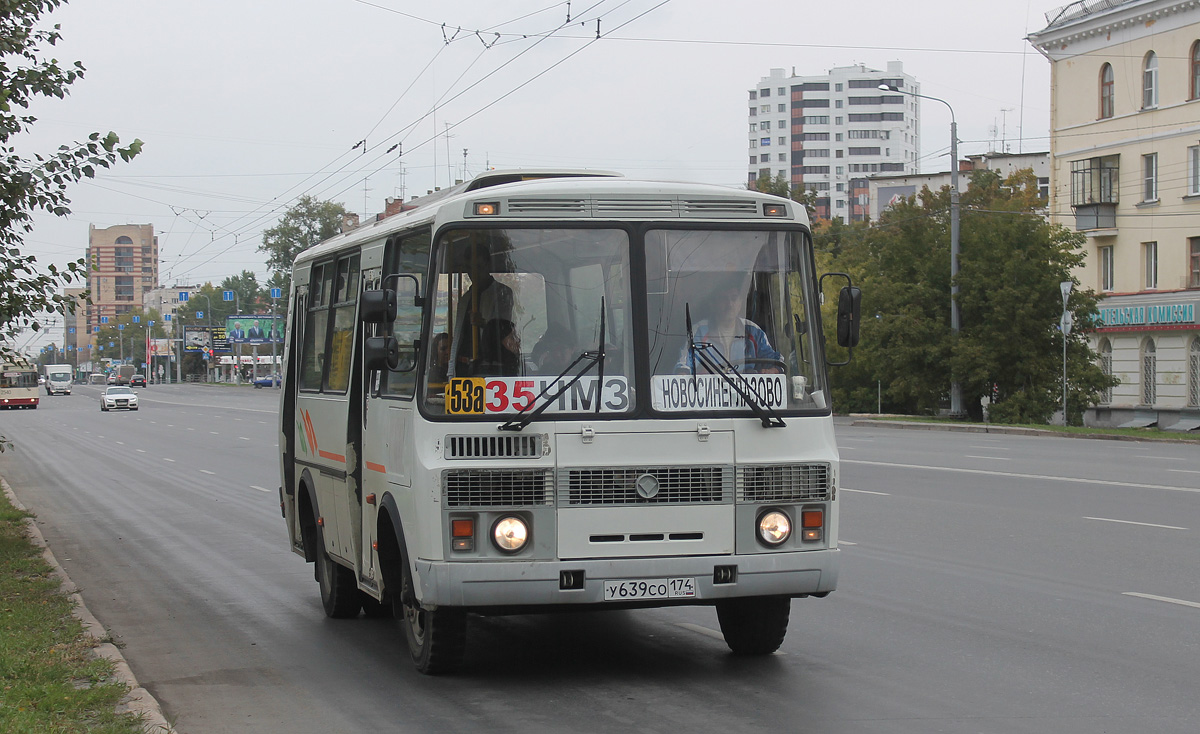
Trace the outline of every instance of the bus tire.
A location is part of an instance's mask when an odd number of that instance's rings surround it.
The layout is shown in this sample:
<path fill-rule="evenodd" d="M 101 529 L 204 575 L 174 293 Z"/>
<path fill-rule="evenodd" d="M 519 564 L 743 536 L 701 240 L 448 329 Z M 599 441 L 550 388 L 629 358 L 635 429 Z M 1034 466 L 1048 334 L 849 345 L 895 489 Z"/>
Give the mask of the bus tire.
<path fill-rule="evenodd" d="M 346 568 L 332 559 L 325 550 L 322 540 L 318 550 L 318 556 L 316 562 L 316 574 L 320 589 L 322 605 L 327 616 L 336 619 L 345 619 L 357 617 L 362 605 L 361 598 L 353 570 Z"/>
<path fill-rule="evenodd" d="M 424 609 L 412 592 L 412 578 L 407 562 L 401 562 L 401 591 L 398 599 L 393 601 L 393 615 L 403 630 L 412 661 L 419 672 L 428 676 L 456 671 L 461 665 L 465 650 L 466 615 L 461 609 L 446 607 L 430 610 Z"/>
<path fill-rule="evenodd" d="M 790 613 L 791 599 L 787 597 L 747 597 L 717 602 L 716 607 L 720 627 L 727 644 L 735 655 L 763 655 L 775 652 L 781 645 L 786 635 Z"/>

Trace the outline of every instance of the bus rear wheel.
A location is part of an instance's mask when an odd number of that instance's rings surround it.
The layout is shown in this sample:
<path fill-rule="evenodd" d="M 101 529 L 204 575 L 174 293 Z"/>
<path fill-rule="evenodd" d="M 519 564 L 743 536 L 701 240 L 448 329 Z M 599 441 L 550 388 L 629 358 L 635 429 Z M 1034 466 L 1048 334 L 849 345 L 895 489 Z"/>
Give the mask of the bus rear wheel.
<path fill-rule="evenodd" d="M 420 673 L 431 675 L 452 672 L 460 666 L 465 652 L 466 624 L 465 613 L 460 609 L 444 607 L 433 610 L 423 608 L 412 593 L 411 573 L 405 562 L 401 568 L 402 577 L 400 599 L 393 601 L 393 614 L 404 632 L 411 659 Z"/>
<path fill-rule="evenodd" d="M 319 585 L 323 608 L 327 616 L 338 619 L 356 618 L 361 608 L 362 602 L 353 571 L 335 562 L 326 552 L 323 543 L 318 547 L 318 557 L 316 561 L 316 574 Z"/>
<path fill-rule="evenodd" d="M 735 655 L 763 655 L 772 653 L 780 647 L 786 635 L 789 620 L 791 601 L 789 597 L 750 597 L 721 601 L 716 604 L 719 623 L 727 645 Z"/>

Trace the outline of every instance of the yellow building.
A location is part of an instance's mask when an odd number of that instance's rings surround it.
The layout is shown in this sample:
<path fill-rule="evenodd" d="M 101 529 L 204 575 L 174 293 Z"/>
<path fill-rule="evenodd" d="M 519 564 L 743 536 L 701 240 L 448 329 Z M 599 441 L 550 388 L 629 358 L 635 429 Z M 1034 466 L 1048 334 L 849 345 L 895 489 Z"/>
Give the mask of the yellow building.
<path fill-rule="evenodd" d="M 1075 273 L 1083 286 L 1105 293 L 1100 315 L 1104 325 L 1091 337 L 1103 368 L 1121 381 L 1085 418 L 1094 425 L 1150 425 L 1179 430 L 1200 428 L 1200 178 L 1200 5 L 1194 0 L 1081 0 L 1046 14 L 1048 27 L 1030 35 L 1028 40 L 1051 62 L 1051 212 L 1056 221 L 1087 234 L 1087 262 Z"/>

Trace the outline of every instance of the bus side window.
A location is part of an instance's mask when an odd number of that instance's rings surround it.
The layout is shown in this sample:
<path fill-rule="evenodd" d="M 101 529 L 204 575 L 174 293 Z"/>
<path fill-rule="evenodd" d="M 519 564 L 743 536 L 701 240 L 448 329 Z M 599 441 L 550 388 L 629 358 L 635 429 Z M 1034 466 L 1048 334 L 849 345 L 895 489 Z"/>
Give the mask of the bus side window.
<path fill-rule="evenodd" d="M 343 393 L 348 389 L 353 349 L 355 319 L 358 295 L 361 290 L 359 274 L 359 255 L 356 253 L 339 259 L 337 263 L 337 276 L 333 307 L 333 320 L 328 359 L 329 368 L 324 387 L 327 392 Z"/>
<path fill-rule="evenodd" d="M 300 370 L 299 389 L 314 391 L 321 389 L 328 322 L 328 295 L 331 289 L 333 275 L 334 263 L 330 262 L 312 268 L 305 318 L 303 340 L 300 357 Z"/>
<path fill-rule="evenodd" d="M 391 279 L 390 283 L 397 289 L 397 311 L 395 320 L 392 325 L 392 332 L 398 343 L 402 361 L 407 361 L 404 357 L 415 357 L 419 364 L 423 359 L 424 348 L 414 355 L 414 348 L 420 341 L 424 308 L 413 305 L 417 296 L 424 296 L 431 242 L 431 230 L 424 230 L 389 243 L 385 258 L 385 274 L 403 273 L 415 276 L 419 285 L 415 286 L 411 278 Z M 417 370 L 400 371 L 388 371 L 383 377 L 382 394 L 407 398 L 414 397 Z"/>

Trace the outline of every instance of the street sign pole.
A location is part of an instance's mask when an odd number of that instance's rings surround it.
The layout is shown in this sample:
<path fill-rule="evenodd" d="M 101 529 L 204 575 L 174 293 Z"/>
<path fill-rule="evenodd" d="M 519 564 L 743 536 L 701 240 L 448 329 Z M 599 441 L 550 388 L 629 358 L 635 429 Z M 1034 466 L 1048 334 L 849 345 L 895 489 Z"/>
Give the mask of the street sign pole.
<path fill-rule="evenodd" d="M 1068 426 L 1067 399 L 1067 339 L 1073 325 L 1073 317 L 1068 308 L 1068 301 L 1073 285 L 1073 281 L 1065 281 L 1060 283 L 1063 306 L 1063 311 L 1060 323 L 1060 329 L 1063 345 L 1062 405 L 1063 421 L 1064 426 Z"/>

